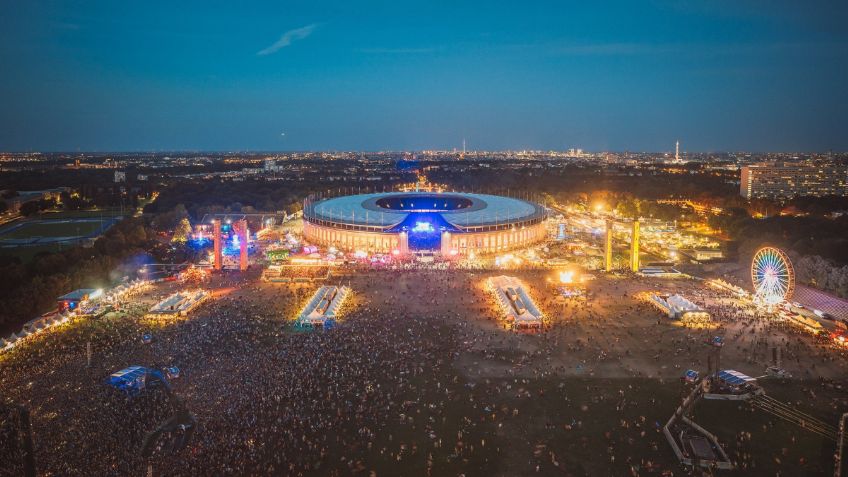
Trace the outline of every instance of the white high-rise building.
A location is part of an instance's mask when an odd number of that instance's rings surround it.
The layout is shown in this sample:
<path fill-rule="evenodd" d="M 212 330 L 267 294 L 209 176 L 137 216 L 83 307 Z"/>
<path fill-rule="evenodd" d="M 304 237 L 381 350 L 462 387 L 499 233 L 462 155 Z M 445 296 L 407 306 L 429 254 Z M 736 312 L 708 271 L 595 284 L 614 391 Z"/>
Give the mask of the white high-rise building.
<path fill-rule="evenodd" d="M 752 164 L 741 168 L 740 183 L 740 195 L 748 199 L 757 198 L 789 198 L 797 196 L 819 196 L 832 195 L 843 196 L 848 195 L 848 168 L 844 165 L 824 162 L 800 161 L 798 162 L 765 162 Z"/>

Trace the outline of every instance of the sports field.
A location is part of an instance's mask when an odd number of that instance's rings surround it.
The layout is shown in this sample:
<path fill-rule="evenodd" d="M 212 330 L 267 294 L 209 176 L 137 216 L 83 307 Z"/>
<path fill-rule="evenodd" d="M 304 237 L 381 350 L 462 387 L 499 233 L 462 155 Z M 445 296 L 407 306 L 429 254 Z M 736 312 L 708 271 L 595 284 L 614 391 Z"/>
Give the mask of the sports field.
<path fill-rule="evenodd" d="M 103 218 L 72 218 L 50 219 L 39 219 L 19 221 L 0 230 L 0 245 L 13 245 L 20 246 L 72 241 L 99 235 L 118 221 L 121 217 L 105 217 Z"/>
<path fill-rule="evenodd" d="M 25 222 L 20 226 L 0 235 L 0 237 L 14 239 L 22 239 L 38 237 L 71 237 L 86 236 L 95 232 L 101 227 L 100 221 L 78 220 L 62 220 L 54 221 Z"/>

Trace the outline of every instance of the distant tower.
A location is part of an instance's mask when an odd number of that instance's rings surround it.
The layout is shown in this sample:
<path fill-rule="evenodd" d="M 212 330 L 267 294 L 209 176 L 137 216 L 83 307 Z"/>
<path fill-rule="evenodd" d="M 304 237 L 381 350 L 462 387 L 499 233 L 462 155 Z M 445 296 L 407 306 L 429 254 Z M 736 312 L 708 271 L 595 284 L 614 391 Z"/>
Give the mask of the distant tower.
<path fill-rule="evenodd" d="M 676 141 L 675 158 L 675 162 L 679 162 L 680 161 L 679 156 L 679 140 Z"/>
<path fill-rule="evenodd" d="M 464 137 L 463 139 L 463 144 L 462 153 L 460 157 L 460 159 L 464 159 L 465 158 L 466 150 L 466 141 Z"/>

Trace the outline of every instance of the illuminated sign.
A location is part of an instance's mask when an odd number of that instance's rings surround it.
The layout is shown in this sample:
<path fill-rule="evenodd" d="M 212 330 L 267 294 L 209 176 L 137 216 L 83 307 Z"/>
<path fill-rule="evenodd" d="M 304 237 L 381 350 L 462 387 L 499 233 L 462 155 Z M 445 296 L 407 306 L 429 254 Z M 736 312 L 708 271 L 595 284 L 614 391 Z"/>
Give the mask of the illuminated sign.
<path fill-rule="evenodd" d="M 417 233 L 430 233 L 435 231 L 435 230 L 432 224 L 428 222 L 424 222 L 418 221 L 415 225 L 411 230 Z"/>

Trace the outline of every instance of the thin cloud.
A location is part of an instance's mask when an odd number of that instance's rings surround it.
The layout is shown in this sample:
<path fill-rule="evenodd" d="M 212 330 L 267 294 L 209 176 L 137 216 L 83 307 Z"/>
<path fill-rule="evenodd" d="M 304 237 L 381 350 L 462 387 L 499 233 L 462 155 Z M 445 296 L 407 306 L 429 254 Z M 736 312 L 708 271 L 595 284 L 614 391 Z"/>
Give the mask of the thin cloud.
<path fill-rule="evenodd" d="M 273 44 L 255 53 L 259 56 L 263 56 L 272 54 L 283 48 L 290 46 L 295 41 L 304 39 L 311 35 L 318 25 L 319 24 L 312 24 L 287 31 Z"/>

